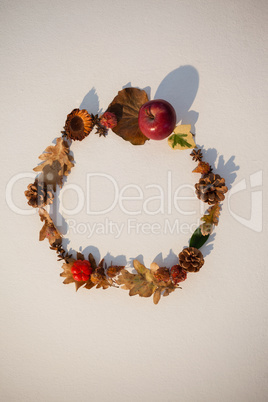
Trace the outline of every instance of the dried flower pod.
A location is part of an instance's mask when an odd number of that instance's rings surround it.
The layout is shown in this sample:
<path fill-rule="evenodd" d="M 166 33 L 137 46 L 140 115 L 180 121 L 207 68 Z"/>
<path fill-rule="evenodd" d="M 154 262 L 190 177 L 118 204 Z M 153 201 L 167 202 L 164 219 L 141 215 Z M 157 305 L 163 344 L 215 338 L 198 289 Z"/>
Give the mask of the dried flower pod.
<path fill-rule="evenodd" d="M 81 109 L 75 109 L 69 114 L 68 115 L 65 124 L 64 129 L 67 135 L 67 137 L 73 140 L 78 140 L 80 141 L 84 139 L 91 131 L 93 127 L 93 120 L 91 115 L 84 109 L 80 110 Z"/>
<path fill-rule="evenodd" d="M 117 119 L 114 113 L 110 112 L 105 112 L 100 118 L 100 124 L 109 129 L 110 129 L 114 128 L 117 124 Z"/>
<path fill-rule="evenodd" d="M 198 272 L 203 265 L 204 263 L 203 255 L 202 255 L 201 251 L 193 247 L 188 247 L 183 250 L 179 255 L 179 261 L 180 265 L 185 271 L 192 272 Z"/>
<path fill-rule="evenodd" d="M 171 269 L 171 275 L 173 283 L 176 285 L 180 282 L 183 282 L 187 277 L 187 272 L 179 265 L 174 265 Z"/>
<path fill-rule="evenodd" d="M 33 207 L 35 208 L 44 207 L 44 206 L 52 203 L 53 201 L 54 195 L 52 191 L 49 189 L 48 191 L 47 184 L 43 182 L 40 183 L 37 179 L 36 179 L 34 183 L 32 183 L 27 186 L 27 190 L 25 191 L 25 195 L 28 200 L 28 204 Z"/>
<path fill-rule="evenodd" d="M 224 194 L 229 190 L 225 185 L 225 179 L 221 177 L 221 176 L 217 174 L 210 173 L 201 178 L 197 184 L 195 184 L 196 192 L 198 198 L 203 201 L 208 203 L 210 205 L 216 204 L 218 202 L 223 201 L 225 197 Z"/>
<path fill-rule="evenodd" d="M 168 268 L 162 267 L 157 270 L 158 271 L 153 272 L 153 274 L 157 281 L 162 281 L 167 283 L 170 279 L 170 273 Z"/>

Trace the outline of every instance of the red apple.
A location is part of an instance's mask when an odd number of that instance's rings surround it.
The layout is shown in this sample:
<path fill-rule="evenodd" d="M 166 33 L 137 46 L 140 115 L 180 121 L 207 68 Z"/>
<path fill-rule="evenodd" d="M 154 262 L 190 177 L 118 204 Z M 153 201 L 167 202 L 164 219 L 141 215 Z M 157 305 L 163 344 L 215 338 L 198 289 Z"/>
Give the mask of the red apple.
<path fill-rule="evenodd" d="M 172 105 L 168 102 L 164 100 L 159 99 L 155 100 L 152 100 L 142 105 L 139 111 L 138 120 L 139 127 L 142 133 L 147 137 L 154 140 L 161 140 L 167 137 L 171 134 L 175 127 L 176 123 L 176 113 Z"/>

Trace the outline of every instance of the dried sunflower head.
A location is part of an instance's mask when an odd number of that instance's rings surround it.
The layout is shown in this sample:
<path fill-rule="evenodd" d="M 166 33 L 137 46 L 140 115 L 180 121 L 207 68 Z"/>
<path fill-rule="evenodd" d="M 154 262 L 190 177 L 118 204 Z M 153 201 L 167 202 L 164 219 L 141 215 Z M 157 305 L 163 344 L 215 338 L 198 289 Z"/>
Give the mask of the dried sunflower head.
<path fill-rule="evenodd" d="M 65 124 L 64 129 L 67 135 L 67 137 L 73 140 L 78 140 L 80 141 L 84 139 L 91 131 L 93 127 L 93 120 L 90 114 L 84 109 L 82 110 L 78 109 L 74 109 L 70 114 L 68 114 Z"/>

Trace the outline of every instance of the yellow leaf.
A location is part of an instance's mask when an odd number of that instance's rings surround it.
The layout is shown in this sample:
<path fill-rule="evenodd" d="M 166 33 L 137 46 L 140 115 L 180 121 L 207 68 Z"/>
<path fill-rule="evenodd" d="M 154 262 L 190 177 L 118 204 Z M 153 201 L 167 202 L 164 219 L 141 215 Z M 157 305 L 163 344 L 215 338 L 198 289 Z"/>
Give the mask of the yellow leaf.
<path fill-rule="evenodd" d="M 174 149 L 178 149 L 182 150 L 194 148 L 196 147 L 195 141 L 194 141 L 192 133 L 190 132 L 191 128 L 191 125 L 177 125 L 174 130 L 172 134 L 168 139 L 168 143 L 171 148 Z"/>

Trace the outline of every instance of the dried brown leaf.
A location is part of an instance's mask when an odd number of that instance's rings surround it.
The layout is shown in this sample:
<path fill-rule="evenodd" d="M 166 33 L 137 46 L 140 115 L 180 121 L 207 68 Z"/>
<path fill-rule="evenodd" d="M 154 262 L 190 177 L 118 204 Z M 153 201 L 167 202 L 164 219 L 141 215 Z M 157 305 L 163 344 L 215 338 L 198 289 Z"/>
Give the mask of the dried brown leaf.
<path fill-rule="evenodd" d="M 91 252 L 88 257 L 88 259 L 93 269 L 94 272 L 97 268 L 97 265 L 94 257 Z"/>
<path fill-rule="evenodd" d="M 104 259 L 102 259 L 99 265 L 96 269 L 91 275 L 90 279 L 93 284 L 95 284 L 97 289 L 100 288 L 106 289 L 113 285 L 112 281 L 108 278 L 107 278 L 105 274 L 104 263 Z"/>
<path fill-rule="evenodd" d="M 79 252 L 77 252 L 77 260 L 82 260 L 83 261 L 85 259 L 83 254 Z"/>
<path fill-rule="evenodd" d="M 73 275 L 71 271 L 72 266 L 75 260 L 72 257 L 69 261 L 69 263 L 63 263 L 62 267 L 63 271 L 60 275 L 60 276 L 65 278 L 66 279 L 62 282 L 65 284 L 69 284 L 75 282 Z"/>
<path fill-rule="evenodd" d="M 160 288 L 156 289 L 156 290 L 154 294 L 153 299 L 154 304 L 158 304 L 159 300 L 160 302 L 161 294 L 161 289 Z"/>
<path fill-rule="evenodd" d="M 41 241 L 47 238 L 51 246 L 55 245 L 60 245 L 62 241 L 62 236 L 55 226 L 51 218 L 48 213 L 44 208 L 40 208 L 39 210 L 39 214 L 41 221 L 45 221 L 45 222 L 41 230 L 40 229 L 39 240 Z"/>
<path fill-rule="evenodd" d="M 120 272 L 123 268 L 124 270 L 124 266 L 109 266 L 107 270 L 107 272 L 106 272 L 108 277 L 113 278 L 117 276 Z"/>
<path fill-rule="evenodd" d="M 43 172 L 42 180 L 44 181 L 49 180 L 50 175 L 52 175 L 52 183 L 58 183 L 62 188 L 62 182 L 63 176 L 67 176 L 70 172 L 71 168 L 74 166 L 73 161 L 73 157 L 69 153 L 69 148 L 68 143 L 59 137 L 56 141 L 56 145 L 54 146 L 52 145 L 47 147 L 43 154 L 42 153 L 39 157 L 43 162 L 32 170 L 36 172 Z"/>
<path fill-rule="evenodd" d="M 120 91 L 119 91 L 117 96 L 113 100 L 109 106 L 107 111 L 115 114 L 118 122 L 116 126 L 112 130 L 126 141 L 130 141 L 134 145 L 142 145 L 149 139 L 140 131 L 138 123 L 138 116 L 140 107 L 149 100 L 147 95 L 145 91 L 137 88 L 126 88 Z"/>
<path fill-rule="evenodd" d="M 149 297 L 153 294 L 157 287 L 157 286 L 154 282 L 153 276 L 150 270 L 148 269 L 142 264 L 137 260 L 133 260 L 133 264 L 138 274 L 133 274 L 129 273 L 126 269 L 121 269 L 121 274 L 117 280 L 118 285 L 123 285 L 123 288 L 129 290 L 129 296 L 133 296 L 137 294 L 142 297 Z"/>

